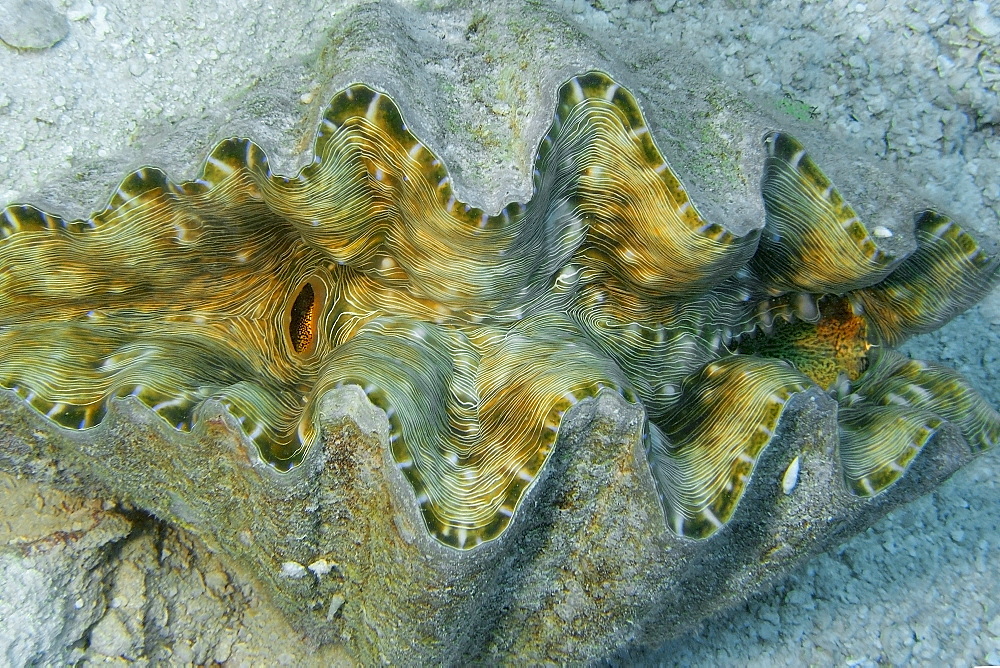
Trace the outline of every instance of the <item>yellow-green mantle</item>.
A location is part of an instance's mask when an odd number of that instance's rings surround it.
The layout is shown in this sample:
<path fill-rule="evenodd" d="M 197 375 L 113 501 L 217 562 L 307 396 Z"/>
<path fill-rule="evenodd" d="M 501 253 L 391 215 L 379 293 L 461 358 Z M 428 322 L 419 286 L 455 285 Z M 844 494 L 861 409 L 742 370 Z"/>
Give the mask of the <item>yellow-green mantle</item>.
<path fill-rule="evenodd" d="M 198 179 L 177 185 L 152 166 L 127 175 L 105 208 L 85 220 L 67 221 L 29 205 L 9 205 L 0 216 L 0 383 L 56 425 L 85 432 L 100 424 L 113 397 L 135 396 L 178 431 L 190 431 L 204 400 L 224 405 L 265 460 L 282 472 L 295 467 L 319 439 L 318 401 L 333 388 L 357 384 L 389 418 L 391 457 L 409 484 L 429 533 L 448 546 L 466 550 L 501 536 L 551 455 L 566 411 L 607 388 L 645 410 L 645 452 L 669 528 L 679 535 L 706 539 L 729 521 L 792 396 L 818 384 L 839 401 L 839 465 L 846 488 L 862 496 L 876 495 L 904 475 L 910 462 L 945 423 L 955 424 L 974 451 L 988 449 L 1000 439 L 1000 418 L 955 372 L 902 358 L 890 350 L 910 335 L 936 328 L 977 300 L 994 281 L 998 267 L 959 226 L 931 210 L 917 213 L 917 250 L 903 258 L 888 252 L 795 139 L 778 131 L 764 137 L 767 155 L 761 186 L 767 218 L 762 228 L 738 235 L 703 216 L 657 148 L 633 96 L 603 72 L 573 77 L 560 88 L 555 116 L 535 159 L 533 197 L 493 215 L 457 200 L 444 162 L 411 133 L 392 98 L 360 83 L 335 95 L 316 133 L 314 160 L 293 177 L 272 174 L 264 151 L 247 138 L 222 141 L 210 154 Z"/>

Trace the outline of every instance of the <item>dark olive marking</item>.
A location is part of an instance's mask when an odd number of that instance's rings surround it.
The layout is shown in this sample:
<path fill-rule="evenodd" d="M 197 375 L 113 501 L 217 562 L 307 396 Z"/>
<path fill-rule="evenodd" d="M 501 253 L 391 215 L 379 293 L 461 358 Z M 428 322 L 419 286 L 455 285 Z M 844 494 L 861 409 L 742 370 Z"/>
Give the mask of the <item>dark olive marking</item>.
<path fill-rule="evenodd" d="M 317 308 L 315 291 L 311 284 L 307 282 L 302 286 L 291 307 L 289 315 L 288 332 L 293 349 L 300 354 L 311 350 L 316 338 L 316 312 Z"/>

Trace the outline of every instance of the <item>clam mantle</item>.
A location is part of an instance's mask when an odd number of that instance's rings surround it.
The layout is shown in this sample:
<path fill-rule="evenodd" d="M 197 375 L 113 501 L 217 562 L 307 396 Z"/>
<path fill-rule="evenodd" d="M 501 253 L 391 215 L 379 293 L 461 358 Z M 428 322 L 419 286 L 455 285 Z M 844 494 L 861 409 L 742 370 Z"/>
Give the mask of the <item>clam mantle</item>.
<path fill-rule="evenodd" d="M 374 617 L 390 628 L 393 596 L 429 607 L 441 596 L 453 601 L 444 614 L 460 636 L 449 643 L 494 655 L 516 640 L 497 631 L 484 649 L 461 620 L 475 602 L 460 592 L 509 581 L 519 562 L 544 563 L 548 546 L 569 540 L 584 561 L 591 533 L 648 543 L 649 564 L 679 556 L 696 565 L 727 545 L 739 547 L 732 563 L 781 557 L 783 545 L 823 532 L 820 519 L 836 505 L 852 524 L 913 493 L 1000 440 L 1000 417 L 960 376 L 944 367 L 907 359 L 891 349 L 913 334 L 933 330 L 979 299 L 996 281 L 997 261 L 947 217 L 932 211 L 914 211 L 916 247 L 901 253 L 874 234 L 796 140 L 784 131 L 767 133 L 761 187 L 766 216 L 762 227 L 736 232 L 704 216 L 658 149 L 633 96 L 604 73 L 593 71 L 566 81 L 535 161 L 532 198 L 492 214 L 457 200 L 443 160 L 411 133 L 392 98 L 361 83 L 337 93 L 318 126 L 313 161 L 293 177 L 271 173 L 265 153 L 249 139 L 225 139 L 211 152 L 198 179 L 176 184 L 152 166 L 126 176 L 105 208 L 84 220 L 68 221 L 27 204 L 7 206 L 0 217 L 0 380 L 8 403 L 36 413 L 11 430 L 15 444 L 53 452 L 140 506 L 199 531 L 263 579 L 283 607 L 319 638 L 351 636 L 356 652 L 394 659 L 398 640 L 431 632 L 418 624 L 389 641 L 361 628 Z M 667 602 L 654 585 L 665 577 L 662 563 L 641 575 L 652 583 L 620 604 L 598 595 L 618 620 Z M 410 562 L 421 555 L 431 564 L 363 604 L 375 563 Z M 283 579 L 281 564 L 319 559 L 339 565 L 339 579 L 307 582 Z M 495 590 L 487 617 L 499 629 L 512 612 Z M 312 532 L 293 545 L 281 526 L 313 523 Z M 624 497 L 595 511 L 596 488 Z M 796 521 L 800 535 L 769 530 Z M 539 656 L 553 656 L 551 638 L 540 644 Z M 345 555 L 356 544 L 372 557 Z M 619 568 L 614 583 L 637 577 Z M 803 475 L 814 487 L 796 491 Z M 615 522 L 614 502 L 627 514 Z"/>

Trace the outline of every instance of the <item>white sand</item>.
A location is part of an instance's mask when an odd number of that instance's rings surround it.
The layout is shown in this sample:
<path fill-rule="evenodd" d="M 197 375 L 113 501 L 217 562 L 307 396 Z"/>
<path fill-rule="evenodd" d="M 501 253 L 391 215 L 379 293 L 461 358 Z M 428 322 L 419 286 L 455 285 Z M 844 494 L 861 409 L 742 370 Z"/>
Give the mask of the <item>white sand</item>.
<path fill-rule="evenodd" d="M 763 13 L 747 0 L 627 2 L 623 0 L 566 1 L 562 4 L 583 24 L 596 31 L 642 30 L 662 42 L 664 50 L 700 51 L 719 71 L 816 108 L 817 122 L 841 127 L 860 136 L 873 153 L 894 155 L 928 190 L 953 203 L 952 211 L 968 229 L 996 228 L 1000 202 L 1000 4 L 943 0 L 777 1 Z M 667 644 L 657 657 L 666 665 L 836 665 L 1000 663 L 1000 482 L 1000 455 L 994 451 L 928 497 L 900 511 L 842 547 L 811 561 L 775 591 L 705 625 L 702 633 Z M 56 0 L 53 4 L 70 18 L 70 35 L 53 50 L 20 53 L 0 47 L 0 204 L 20 198 L 48 180 L 84 166 L 92 156 L 114 156 L 155 118 L 169 122 L 198 115 L 262 77 L 274 63 L 312 49 L 338 5 L 332 2 L 278 4 L 255 0 L 235 4 L 216 0 L 147 2 Z M 1000 293 L 995 292 L 982 306 L 911 348 L 916 355 L 944 360 L 963 371 L 998 406 L 997 360 L 1000 349 Z"/>

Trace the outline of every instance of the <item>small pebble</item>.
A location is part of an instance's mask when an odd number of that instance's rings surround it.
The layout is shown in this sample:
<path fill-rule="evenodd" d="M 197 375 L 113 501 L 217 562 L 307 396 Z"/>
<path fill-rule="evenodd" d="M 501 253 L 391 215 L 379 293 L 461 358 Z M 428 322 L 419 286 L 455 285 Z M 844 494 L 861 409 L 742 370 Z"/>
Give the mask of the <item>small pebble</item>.
<path fill-rule="evenodd" d="M 103 6 L 97 6 L 93 16 L 90 21 L 94 28 L 95 32 L 95 39 L 98 41 L 103 41 L 105 36 L 111 32 L 111 28 L 106 19 L 107 13 L 107 8 Z"/>
<path fill-rule="evenodd" d="M 136 57 L 129 60 L 128 67 L 129 71 L 132 76 L 138 77 L 144 74 L 147 69 L 147 65 L 144 59 Z"/>
<path fill-rule="evenodd" d="M 345 602 L 345 598 L 339 594 L 332 596 L 327 616 L 327 622 L 331 621 L 343 605 Z"/>
<path fill-rule="evenodd" d="M 319 559 L 309 564 L 308 569 L 316 575 L 320 576 L 328 574 L 333 569 L 334 565 L 325 559 Z"/>
<path fill-rule="evenodd" d="M 297 579 L 303 577 L 306 573 L 306 567 L 297 562 L 291 561 L 282 562 L 281 569 L 281 576 L 292 579 Z"/>
<path fill-rule="evenodd" d="M 66 17 L 43 0 L 14 0 L 0 3 L 0 40 L 15 48 L 40 50 L 50 48 L 66 37 L 69 31 L 69 25 Z"/>
<path fill-rule="evenodd" d="M 969 22 L 970 26 L 983 36 L 989 38 L 993 38 L 1000 34 L 1000 22 L 993 14 L 990 8 L 990 3 L 983 1 L 977 1 L 973 3 L 973 8 L 969 16 Z"/>
<path fill-rule="evenodd" d="M 83 0 L 82 2 L 75 4 L 67 10 L 66 17 L 71 21 L 81 21 L 89 19 L 93 15 L 94 9 L 92 3 L 87 0 Z"/>
<path fill-rule="evenodd" d="M 227 574 L 220 570 L 214 570 L 205 574 L 204 578 L 206 586 L 216 592 L 222 592 L 229 583 L 229 578 Z"/>

